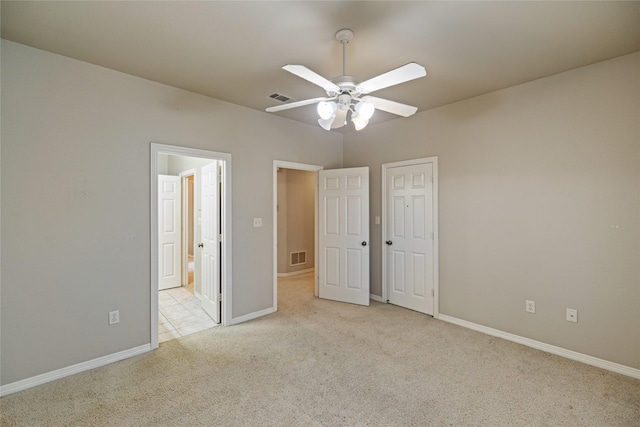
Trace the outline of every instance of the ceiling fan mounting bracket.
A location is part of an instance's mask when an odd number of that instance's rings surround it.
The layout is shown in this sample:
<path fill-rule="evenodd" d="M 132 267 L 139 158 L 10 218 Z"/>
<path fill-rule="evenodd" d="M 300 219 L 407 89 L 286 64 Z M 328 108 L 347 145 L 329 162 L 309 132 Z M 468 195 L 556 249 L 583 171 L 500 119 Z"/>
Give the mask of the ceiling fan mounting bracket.
<path fill-rule="evenodd" d="M 352 30 L 348 29 L 345 28 L 338 31 L 337 31 L 335 36 L 338 41 L 344 44 L 349 43 L 353 38 L 354 34 Z"/>

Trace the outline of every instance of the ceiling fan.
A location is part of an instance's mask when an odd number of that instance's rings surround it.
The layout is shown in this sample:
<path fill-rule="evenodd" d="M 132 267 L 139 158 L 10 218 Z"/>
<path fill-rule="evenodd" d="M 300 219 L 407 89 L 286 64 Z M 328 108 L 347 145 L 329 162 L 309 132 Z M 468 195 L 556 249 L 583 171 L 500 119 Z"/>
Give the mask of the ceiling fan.
<path fill-rule="evenodd" d="M 276 112 L 317 103 L 317 110 L 320 117 L 317 122 L 325 129 L 329 130 L 339 128 L 347 124 L 347 115 L 351 111 L 351 118 L 356 130 L 361 130 L 366 126 L 376 109 L 405 117 L 411 116 L 417 111 L 417 107 L 367 95 L 375 91 L 412 80 L 427 75 L 424 67 L 416 63 L 412 62 L 365 81 L 346 74 L 346 45 L 355 36 L 351 29 L 341 29 L 336 34 L 336 39 L 343 45 L 343 75 L 328 80 L 302 65 L 284 65 L 283 69 L 323 88 L 326 92 L 327 96 L 288 103 L 267 108 L 266 112 Z"/>

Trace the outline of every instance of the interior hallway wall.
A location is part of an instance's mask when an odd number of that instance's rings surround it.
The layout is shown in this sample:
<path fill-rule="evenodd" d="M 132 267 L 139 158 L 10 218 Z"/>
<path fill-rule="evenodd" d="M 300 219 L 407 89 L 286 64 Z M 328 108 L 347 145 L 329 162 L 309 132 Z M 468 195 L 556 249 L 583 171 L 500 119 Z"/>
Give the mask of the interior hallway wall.
<path fill-rule="evenodd" d="M 277 172 L 277 273 L 286 273 L 288 268 L 288 240 L 287 240 L 288 226 L 287 181 L 288 169 L 283 168 L 279 168 Z"/>
<path fill-rule="evenodd" d="M 371 216 L 381 215 L 381 163 L 438 155 L 439 175 L 440 313 L 627 366 L 640 369 L 640 149 L 640 53 L 635 53 L 420 113 L 406 119 L 387 122 L 345 135 L 344 166 L 369 166 L 371 171 Z M 381 295 L 381 225 L 371 225 L 372 294 Z M 578 309 L 578 324 L 565 321 L 566 308 Z M 536 314 L 525 313 L 525 299 L 536 301 Z"/>
<path fill-rule="evenodd" d="M 289 273 L 314 268 L 315 256 L 315 172 L 281 168 L 278 173 L 278 273 Z M 306 263 L 298 265 L 290 265 L 290 253 L 306 251 Z"/>

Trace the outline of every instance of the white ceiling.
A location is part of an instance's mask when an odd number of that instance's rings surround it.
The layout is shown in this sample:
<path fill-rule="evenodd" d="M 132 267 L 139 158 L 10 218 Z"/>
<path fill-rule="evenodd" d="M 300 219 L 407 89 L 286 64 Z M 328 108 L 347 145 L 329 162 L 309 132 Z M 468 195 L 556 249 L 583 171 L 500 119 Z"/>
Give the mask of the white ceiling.
<path fill-rule="evenodd" d="M 322 89 L 281 69 L 284 64 L 301 64 L 328 78 L 342 74 L 342 48 L 333 35 L 341 28 L 351 28 L 356 35 L 347 48 L 347 72 L 364 80 L 412 61 L 424 65 L 428 72 L 426 77 L 377 92 L 373 95 L 417 106 L 421 111 L 640 50 L 640 2 L 587 1 L 551 2 L 410 2 L 298 1 L 276 2 L 114 2 L 98 1 L 76 2 L 17 2 L 4 0 L 0 3 L 2 38 L 262 111 L 279 102 L 266 98 L 274 91 L 301 100 L 325 95 Z M 311 105 L 273 114 L 317 125 L 315 107 Z M 377 112 L 371 123 L 398 118 L 388 113 Z M 350 124 L 339 131 L 353 131 Z"/>

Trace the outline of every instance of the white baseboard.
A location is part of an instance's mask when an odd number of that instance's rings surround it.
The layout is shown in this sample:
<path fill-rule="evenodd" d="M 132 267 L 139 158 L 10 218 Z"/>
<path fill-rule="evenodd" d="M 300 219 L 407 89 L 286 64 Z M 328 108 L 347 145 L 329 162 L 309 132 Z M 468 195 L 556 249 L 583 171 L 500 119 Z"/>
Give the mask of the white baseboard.
<path fill-rule="evenodd" d="M 229 326 L 245 322 L 260 317 L 276 312 L 276 310 L 273 307 L 241 316 L 234 318 L 232 318 L 228 326 Z"/>
<path fill-rule="evenodd" d="M 630 367 L 570 350 L 548 344 L 495 329 L 443 314 L 438 314 L 437 319 L 441 320 L 493 336 L 501 338 L 553 354 L 600 368 L 635 378 L 640 379 L 640 369 Z"/>
<path fill-rule="evenodd" d="M 4 396 L 24 390 L 75 374 L 103 366 L 147 352 L 151 350 L 151 344 L 146 344 L 134 348 L 73 365 L 12 383 L 0 386 L 0 396 Z"/>
<path fill-rule="evenodd" d="M 376 301 L 379 302 L 383 302 L 383 301 L 382 297 L 377 295 L 371 294 L 370 295 L 370 300 Z"/>
<path fill-rule="evenodd" d="M 300 275 L 313 272 L 316 270 L 314 268 L 310 268 L 308 269 L 295 271 L 293 272 L 281 273 L 277 273 L 277 277 L 288 277 Z"/>

